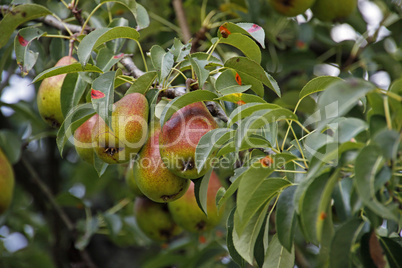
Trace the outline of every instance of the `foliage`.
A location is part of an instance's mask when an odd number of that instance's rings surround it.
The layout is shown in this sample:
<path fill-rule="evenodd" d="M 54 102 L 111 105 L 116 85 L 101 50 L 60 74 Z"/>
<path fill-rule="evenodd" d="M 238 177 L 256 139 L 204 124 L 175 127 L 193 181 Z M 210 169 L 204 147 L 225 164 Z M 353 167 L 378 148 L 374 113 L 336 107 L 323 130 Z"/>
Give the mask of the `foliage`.
<path fill-rule="evenodd" d="M 163 267 L 349 267 L 401 267 L 402 188 L 402 135 L 401 20 L 402 8 L 398 1 L 359 1 L 359 8 L 346 21 L 356 34 L 355 40 L 335 41 L 335 32 L 342 24 L 319 21 L 308 13 L 289 19 L 274 12 L 266 1 L 187 1 L 183 2 L 193 39 L 184 41 L 182 29 L 171 20 L 176 14 L 169 1 L 82 1 L 77 2 L 39 1 L 15 1 L 4 6 L 0 23 L 0 68 L 3 72 L 1 90 L 10 84 L 10 76 L 29 76 L 36 88 L 44 78 L 67 73 L 61 93 L 62 110 L 66 118 L 59 130 L 50 129 L 40 120 L 34 100 L 9 103 L 1 101 L 0 106 L 14 110 L 11 116 L 0 115 L 0 146 L 14 165 L 17 185 L 12 206 L 6 214 L 0 216 L 0 267 L 67 267 L 69 263 L 103 267 Z M 135 92 L 145 94 L 150 105 L 151 118 L 155 115 L 162 125 L 180 108 L 202 100 L 212 107 L 220 127 L 203 136 L 197 147 L 196 168 L 200 171 L 210 158 L 215 158 L 215 170 L 227 186 L 218 191 L 216 202 L 219 208 L 226 204 L 225 220 L 212 231 L 201 234 L 185 234 L 163 246 L 148 239 L 138 227 L 133 212 L 133 196 L 123 179 L 127 165 L 107 165 L 96 158 L 92 167 L 79 159 L 71 142 L 74 131 L 96 111 L 108 124 L 112 110 L 107 108 L 126 94 Z M 195 180 L 198 205 L 205 211 L 209 175 Z M 378 25 L 371 25 L 363 6 L 372 5 L 383 17 Z M 51 68 L 59 58 L 71 53 L 79 62 L 67 66 Z M 7 243 L 12 238 L 11 234 L 23 235 L 24 249 L 13 251 Z M 61 27 L 48 23 L 43 17 L 49 13 Z M 94 97 L 94 92 L 106 97 Z"/>

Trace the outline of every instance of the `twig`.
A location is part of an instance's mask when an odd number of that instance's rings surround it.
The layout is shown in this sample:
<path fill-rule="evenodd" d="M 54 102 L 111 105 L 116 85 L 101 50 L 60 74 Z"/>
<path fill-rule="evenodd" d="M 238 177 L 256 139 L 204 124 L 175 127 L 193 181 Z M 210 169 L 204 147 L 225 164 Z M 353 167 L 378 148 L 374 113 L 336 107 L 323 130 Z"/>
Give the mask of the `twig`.
<path fill-rule="evenodd" d="M 125 56 L 120 61 L 120 62 L 130 73 L 134 78 L 137 78 L 143 75 L 145 73 L 137 67 L 133 61 L 131 57 Z"/>
<path fill-rule="evenodd" d="M 187 20 L 183 6 L 182 0 L 173 0 L 172 2 L 178 22 L 182 32 L 183 40 L 186 44 L 191 38 L 191 34 Z"/>

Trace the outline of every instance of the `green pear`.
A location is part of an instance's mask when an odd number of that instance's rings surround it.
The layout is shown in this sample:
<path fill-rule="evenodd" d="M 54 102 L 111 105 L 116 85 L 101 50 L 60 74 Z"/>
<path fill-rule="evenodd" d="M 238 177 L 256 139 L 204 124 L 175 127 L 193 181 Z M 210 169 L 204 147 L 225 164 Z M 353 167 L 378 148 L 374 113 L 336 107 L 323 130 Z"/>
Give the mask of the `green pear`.
<path fill-rule="evenodd" d="M 159 148 L 159 138 L 161 130 L 160 126 L 157 120 L 154 120 L 152 129 L 147 142 L 140 151 L 139 155 L 134 164 L 133 174 L 136 182 L 141 192 L 150 199 L 155 202 L 160 202 L 160 203 L 173 201 L 181 197 L 187 190 L 190 184 L 190 180 L 177 176 L 168 169 L 161 158 Z"/>
<path fill-rule="evenodd" d="M 38 91 L 37 96 L 37 103 L 39 112 L 42 118 L 51 126 L 55 128 L 58 128 L 64 120 L 64 117 L 61 108 L 61 100 L 60 102 L 61 88 L 66 74 L 62 74 L 44 79 L 41 84 Z M 69 65 L 76 62 L 76 59 L 70 56 L 65 56 L 56 63 L 55 67 Z"/>
<path fill-rule="evenodd" d="M 128 166 L 125 171 L 125 175 L 124 173 L 126 183 L 133 194 L 137 197 L 143 197 L 144 195 L 139 188 L 135 179 L 133 171 L 134 167 L 134 163 Z M 134 162 L 133 160 L 132 162 Z"/>
<path fill-rule="evenodd" d="M 128 162 L 131 156 L 139 151 L 146 141 L 148 129 L 148 103 L 144 95 L 137 93 L 132 93 L 125 96 L 114 104 L 111 119 L 111 129 L 106 125 L 103 119 L 99 116 L 94 126 L 92 133 L 92 137 L 94 144 L 94 150 L 98 157 L 103 161 L 110 164 L 115 164 Z"/>
<path fill-rule="evenodd" d="M 285 16 L 292 17 L 305 13 L 306 10 L 311 7 L 316 0 L 269 0 L 270 5 L 279 13 Z"/>
<path fill-rule="evenodd" d="M 219 211 L 218 211 L 215 200 L 217 192 L 221 186 L 222 186 L 216 173 L 212 172 L 208 186 L 207 195 L 207 212 L 208 216 L 205 215 L 198 205 L 195 197 L 194 188 L 194 184 L 192 181 L 186 193 L 178 200 L 168 203 L 169 210 L 175 222 L 184 229 L 194 233 L 198 232 L 207 231 L 212 229 L 219 224 L 222 218 L 224 210 L 223 205 Z"/>
<path fill-rule="evenodd" d="M 137 223 L 139 227 L 147 236 L 153 240 L 161 242 L 165 242 L 169 241 L 176 236 L 180 234 L 182 230 L 173 220 L 170 214 L 166 204 L 157 203 L 143 197 L 139 197 L 135 199 L 134 206 L 134 211 L 136 218 Z"/>
<path fill-rule="evenodd" d="M 78 127 L 74 133 L 74 144 L 77 154 L 85 161 L 91 164 L 93 164 L 94 160 L 94 154 L 92 138 L 92 131 L 95 124 L 98 120 L 98 116 L 96 113 L 95 115 L 91 117 L 86 121 L 79 127 Z"/>
<path fill-rule="evenodd" d="M 14 185 L 14 173 L 12 167 L 10 163 L 1 149 L 0 150 L 0 214 L 4 213 L 6 211 L 10 204 L 12 200 Z"/>
<path fill-rule="evenodd" d="M 315 17 L 322 21 L 334 22 L 335 21 L 341 21 L 347 17 L 356 9 L 357 5 L 357 0 L 336 0 L 338 1 L 330 0 L 316 0 L 315 4 L 311 8 L 313 13 Z"/>
<path fill-rule="evenodd" d="M 159 140 L 160 144 L 160 153 L 163 160 L 169 169 L 171 171 L 178 176 L 189 179 L 195 179 L 204 175 L 209 167 L 208 162 L 199 174 L 197 171 L 195 161 L 195 153 L 197 145 L 202 136 L 209 131 L 218 127 L 217 124 L 203 102 L 198 102 L 196 103 L 190 104 L 180 109 L 163 125 Z"/>

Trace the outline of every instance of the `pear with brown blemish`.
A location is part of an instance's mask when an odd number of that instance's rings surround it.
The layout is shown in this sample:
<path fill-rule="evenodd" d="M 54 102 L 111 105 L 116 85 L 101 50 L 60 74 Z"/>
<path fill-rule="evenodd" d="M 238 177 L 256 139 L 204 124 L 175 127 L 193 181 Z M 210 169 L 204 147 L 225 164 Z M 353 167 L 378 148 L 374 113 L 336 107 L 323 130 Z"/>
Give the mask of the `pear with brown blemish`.
<path fill-rule="evenodd" d="M 110 164 L 116 164 L 128 162 L 132 156 L 139 151 L 146 141 L 148 129 L 148 118 L 149 108 L 148 103 L 144 95 L 137 93 L 132 93 L 125 96 L 114 104 L 111 119 L 111 129 L 107 126 L 103 119 L 99 116 L 94 126 L 92 133 L 92 138 L 94 145 L 94 150 L 98 157 L 103 161 Z"/>
<path fill-rule="evenodd" d="M 141 150 L 138 157 L 134 163 L 133 176 L 140 191 L 146 196 L 153 201 L 162 203 L 165 202 L 171 202 L 181 197 L 187 190 L 190 184 L 190 180 L 177 176 L 168 169 L 161 158 L 159 148 L 159 137 L 161 130 L 160 126 L 157 120 L 154 120 L 152 129 L 147 142 Z"/>
<path fill-rule="evenodd" d="M 6 156 L 0 148 L 0 215 L 6 211 L 10 205 L 12 199 L 14 187 L 14 173 L 11 165 L 9 161 Z"/>
<path fill-rule="evenodd" d="M 64 117 L 61 108 L 61 102 L 60 100 L 61 90 L 66 74 L 62 74 L 50 77 L 43 80 L 39 88 L 37 95 L 37 103 L 39 112 L 42 118 L 52 127 L 57 128 L 61 125 L 64 120 Z M 55 67 L 69 65 L 76 62 L 76 59 L 70 56 L 65 56 L 56 63 Z"/>

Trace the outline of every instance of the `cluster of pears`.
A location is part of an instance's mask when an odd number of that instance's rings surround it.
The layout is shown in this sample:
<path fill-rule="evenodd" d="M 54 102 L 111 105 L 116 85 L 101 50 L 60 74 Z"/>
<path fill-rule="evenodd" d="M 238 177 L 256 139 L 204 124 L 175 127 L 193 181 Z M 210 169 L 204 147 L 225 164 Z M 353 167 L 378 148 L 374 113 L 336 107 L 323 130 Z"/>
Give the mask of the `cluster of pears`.
<path fill-rule="evenodd" d="M 322 21 L 326 21 L 330 22 L 342 20 L 350 15 L 356 9 L 357 5 L 357 0 L 269 0 L 270 5 L 279 13 L 285 16 L 293 17 L 304 13 L 310 7 L 315 17 Z"/>
<path fill-rule="evenodd" d="M 0 148 L 0 215 L 4 213 L 8 208 L 9 207 L 12 200 L 13 193 L 14 187 L 14 173 L 11 165 L 9 161 L 6 156 Z"/>

